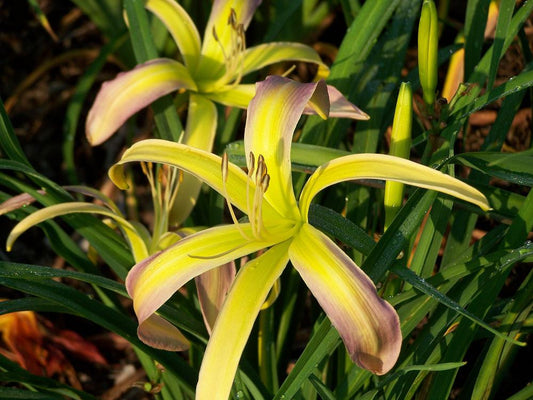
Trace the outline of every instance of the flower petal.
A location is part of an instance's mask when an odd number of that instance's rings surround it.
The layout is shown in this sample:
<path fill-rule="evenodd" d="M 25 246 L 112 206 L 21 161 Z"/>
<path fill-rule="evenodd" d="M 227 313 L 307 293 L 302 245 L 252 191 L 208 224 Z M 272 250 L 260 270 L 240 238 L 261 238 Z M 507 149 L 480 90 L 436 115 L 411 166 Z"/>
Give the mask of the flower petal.
<path fill-rule="evenodd" d="M 244 56 L 243 75 L 260 69 L 268 65 L 284 61 L 299 61 L 317 64 L 327 68 L 315 50 L 311 47 L 303 44 L 292 42 L 273 42 L 259 45 L 246 49 Z"/>
<path fill-rule="evenodd" d="M 272 286 L 284 269 L 288 261 L 287 251 L 290 242 L 283 242 L 273 247 L 257 258 L 249 262 L 240 270 L 217 319 L 203 359 L 200 371 L 196 394 L 196 400 L 228 400 L 231 388 L 241 355 L 249 336 L 256 318 Z"/>
<path fill-rule="evenodd" d="M 249 105 L 244 138 L 246 156 L 249 162 L 249 154 L 253 153 L 256 159 L 261 155 L 263 156 L 270 176 L 270 184 L 264 196 L 268 201 L 279 213 L 287 218 L 299 218 L 298 211 L 292 185 L 290 152 L 293 133 L 307 103 L 314 97 L 313 105 L 318 106 L 329 107 L 325 81 L 303 84 L 278 76 L 269 76 L 266 80 L 257 84 L 256 95 Z M 322 110 L 326 115 L 329 110 Z"/>
<path fill-rule="evenodd" d="M 166 164 L 179 168 L 193 175 L 204 182 L 223 195 L 229 198 L 232 203 L 243 212 L 247 212 L 247 201 L 246 197 L 247 185 L 251 194 L 255 188 L 255 184 L 249 180 L 246 173 L 241 169 L 232 163 L 228 163 L 228 169 L 226 185 L 224 185 L 221 172 L 222 158 L 206 151 L 182 144 L 158 139 L 147 139 L 136 143 L 125 151 L 120 161 L 111 167 L 109 174 L 112 181 L 123 190 L 128 187 L 124 175 L 124 164 L 131 162 L 150 162 Z M 265 201 L 263 207 L 263 215 L 268 216 L 276 215 L 275 210 Z"/>
<path fill-rule="evenodd" d="M 201 42 L 199 33 L 193 21 L 184 9 L 174 0 L 147 0 L 145 7 L 156 15 L 164 23 L 177 45 L 183 58 L 185 64 L 192 72 L 196 67 L 199 59 L 200 53 Z"/>
<path fill-rule="evenodd" d="M 86 133 L 88 141 L 94 146 L 100 144 L 106 140 L 131 116 L 138 111 L 164 95 L 181 88 L 195 90 L 196 86 L 187 69 L 179 62 L 168 59 L 155 59 L 139 65 L 132 70 L 118 74 L 116 78 L 103 84 L 88 114 L 86 125 Z"/>
<path fill-rule="evenodd" d="M 52 205 L 35 211 L 19 222 L 11 231 L 6 241 L 6 247 L 9 252 L 13 244 L 19 236 L 31 227 L 49 219 L 74 213 L 89 213 L 103 215 L 113 219 L 117 224 L 124 234 L 128 241 L 135 260 L 140 261 L 148 256 L 148 250 L 142 236 L 131 223 L 119 215 L 105 207 L 89 203 L 81 202 L 66 202 Z"/>
<path fill-rule="evenodd" d="M 208 229 L 186 237 L 164 251 L 156 254 L 135 265 L 128 274 L 126 281 L 126 288 L 133 301 L 135 311 L 141 324 L 172 296 L 175 292 L 191 279 L 211 269 L 235 259 L 284 240 L 293 232 L 287 225 L 270 230 L 271 234 L 268 241 L 258 241 L 252 239 L 252 229 L 249 223 L 237 225 L 224 225 Z"/>
<path fill-rule="evenodd" d="M 140 324 L 137 330 L 138 337 L 146 344 L 152 347 L 164 350 L 173 351 L 181 351 L 186 350 L 190 347 L 190 343 L 179 330 L 179 329 L 163 318 L 156 314 L 153 314 L 141 324 Z"/>
<path fill-rule="evenodd" d="M 227 90 L 222 90 L 204 94 L 209 98 L 214 101 L 221 104 L 232 107 L 237 107 L 245 109 L 247 108 L 256 91 L 255 84 L 240 84 L 230 88 Z"/>
<path fill-rule="evenodd" d="M 374 285 L 365 273 L 337 246 L 324 234 L 308 224 L 304 224 L 289 248 L 289 255 L 291 261 L 339 333 L 353 361 L 361 367 L 380 375 L 389 371 L 394 365 L 400 352 L 402 339 L 398 315 L 392 306 L 378 296 Z"/>
<path fill-rule="evenodd" d="M 217 317 L 228 292 L 235 278 L 236 273 L 236 269 L 234 261 L 230 262 L 201 274 L 195 279 L 198 293 L 198 298 L 206 328 L 210 334 Z"/>
<path fill-rule="evenodd" d="M 331 185 L 344 181 L 360 179 L 379 179 L 395 181 L 428 189 L 436 190 L 472 203 L 487 211 L 490 207 L 487 200 L 483 194 L 476 189 L 457 179 L 429 167 L 397 157 L 380 154 L 354 154 L 335 159 L 319 167 L 306 183 L 301 193 L 299 205 L 302 216 L 306 219 L 310 203 L 314 196 L 323 189 Z"/>
<path fill-rule="evenodd" d="M 225 58 L 222 48 L 226 54 L 230 54 L 232 49 L 232 42 L 235 38 L 236 32 L 228 22 L 233 10 L 236 17 L 236 24 L 242 24 L 245 31 L 246 30 L 256 9 L 262 0 L 215 0 L 212 7 L 210 17 L 206 27 L 203 39 L 203 44 L 201 52 L 202 56 L 199 67 L 197 76 L 208 76 L 213 79 L 221 72 L 225 64 Z"/>
<path fill-rule="evenodd" d="M 370 117 L 364 112 L 357 107 L 345 98 L 343 94 L 333 86 L 327 84 L 327 87 L 330 105 L 329 117 L 340 118 L 348 118 L 360 120 L 368 120 Z M 307 106 L 304 110 L 304 114 L 314 114 L 318 113 L 310 106 Z"/>
<path fill-rule="evenodd" d="M 34 197 L 28 193 L 21 193 L 23 194 L 16 195 L 8 199 L 0 204 L 0 216 L 10 212 L 29 205 L 36 201 Z M 43 195 L 47 193 L 43 190 L 39 190 L 38 192 Z"/>
<path fill-rule="evenodd" d="M 210 152 L 212 149 L 216 131 L 217 121 L 217 111 L 215 105 L 208 98 L 192 93 L 190 95 L 186 128 L 183 143 L 190 146 Z M 195 205 L 203 182 L 190 174 L 185 173 L 181 182 L 177 196 L 171 210 L 170 220 L 172 224 L 179 225 L 187 218 Z"/>

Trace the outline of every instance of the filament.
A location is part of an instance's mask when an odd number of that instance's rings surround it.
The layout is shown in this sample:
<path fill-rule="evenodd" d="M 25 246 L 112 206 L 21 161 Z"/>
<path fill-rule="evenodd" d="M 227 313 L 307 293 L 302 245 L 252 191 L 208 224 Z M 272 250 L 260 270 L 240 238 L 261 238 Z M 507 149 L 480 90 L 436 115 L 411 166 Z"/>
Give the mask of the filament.
<path fill-rule="evenodd" d="M 240 233 L 247 241 L 251 239 L 246 235 L 242 229 L 238 220 L 236 217 L 230 198 L 227 191 L 227 184 L 229 164 L 228 160 L 228 156 L 226 152 L 224 152 L 222 157 L 221 166 L 222 177 L 223 187 L 223 194 L 229 209 L 230 214 L 233 221 Z"/>
<path fill-rule="evenodd" d="M 228 17 L 227 24 L 229 25 L 230 33 L 230 38 L 229 49 L 225 49 L 218 35 L 214 26 L 213 25 L 212 33 L 215 40 L 218 44 L 223 56 L 225 65 L 225 72 L 221 79 L 223 80 L 225 85 L 229 85 L 231 87 L 238 85 L 242 79 L 243 71 L 243 59 L 246 46 L 245 33 L 244 25 L 238 22 L 237 15 L 234 9 L 232 8 Z"/>

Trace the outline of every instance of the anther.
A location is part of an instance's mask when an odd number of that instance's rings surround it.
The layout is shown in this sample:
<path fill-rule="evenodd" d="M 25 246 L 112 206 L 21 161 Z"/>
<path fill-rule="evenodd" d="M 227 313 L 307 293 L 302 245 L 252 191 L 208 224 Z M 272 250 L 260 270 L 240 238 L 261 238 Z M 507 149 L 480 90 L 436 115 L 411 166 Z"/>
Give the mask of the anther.
<path fill-rule="evenodd" d="M 222 156 L 221 166 L 222 178 L 225 183 L 227 181 L 228 169 L 228 156 L 226 152 L 224 152 Z"/>
<path fill-rule="evenodd" d="M 165 170 L 166 170 L 165 166 L 159 166 L 161 167 L 157 169 L 157 181 L 162 184 L 166 184 Z"/>
<path fill-rule="evenodd" d="M 261 188 L 263 193 L 265 193 L 267 190 L 269 186 L 270 179 L 270 175 L 269 174 L 265 174 L 261 180 Z"/>
<path fill-rule="evenodd" d="M 238 27 L 237 26 L 237 18 L 235 10 L 232 8 L 230 12 L 230 14 L 228 18 L 228 25 L 230 25 L 234 28 Z"/>
<path fill-rule="evenodd" d="M 251 151 L 249 154 L 249 163 L 248 172 L 248 176 L 251 177 L 254 171 L 255 167 L 255 158 L 253 153 Z"/>
<path fill-rule="evenodd" d="M 260 185 L 263 178 L 267 173 L 267 168 L 264 159 L 263 155 L 259 155 L 258 159 L 258 163 L 256 173 L 256 185 Z"/>

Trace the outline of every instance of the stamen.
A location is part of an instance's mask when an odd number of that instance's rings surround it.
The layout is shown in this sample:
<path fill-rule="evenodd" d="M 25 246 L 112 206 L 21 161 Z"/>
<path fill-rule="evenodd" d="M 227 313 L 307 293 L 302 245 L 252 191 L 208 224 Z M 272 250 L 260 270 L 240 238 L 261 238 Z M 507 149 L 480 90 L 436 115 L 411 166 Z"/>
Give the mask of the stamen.
<path fill-rule="evenodd" d="M 228 175 L 229 165 L 228 156 L 226 152 L 224 152 L 222 157 L 221 166 L 222 177 L 223 185 L 223 194 L 225 199 L 227 203 L 230 214 L 233 221 L 240 233 L 246 240 L 251 240 L 244 232 L 240 226 L 240 224 L 237 219 L 227 191 L 227 186 L 226 186 Z"/>
<path fill-rule="evenodd" d="M 248 214 L 250 214 L 250 205 L 249 186 L 249 182 L 251 181 L 255 166 L 255 159 L 254 155 L 251 151 L 249 154 L 249 158 L 248 177 L 246 188 L 246 203 Z"/>
<path fill-rule="evenodd" d="M 267 174 L 262 178 L 261 182 L 261 186 L 263 194 L 266 193 L 267 190 L 269 186 L 270 179 L 270 175 L 268 174 Z"/>
<path fill-rule="evenodd" d="M 141 168 L 147 179 L 149 183 L 152 195 L 152 198 L 154 202 L 155 203 L 157 199 L 157 187 L 156 182 L 154 178 L 153 167 L 153 163 L 151 162 L 141 162 Z"/>
<path fill-rule="evenodd" d="M 234 28 L 236 28 L 237 22 L 237 18 L 235 10 L 232 8 L 231 8 L 229 17 L 228 18 L 228 25 L 230 25 Z"/>
<path fill-rule="evenodd" d="M 267 168 L 263 156 L 259 155 L 257 163 L 257 168 L 255 174 L 255 187 L 253 203 L 251 211 L 249 215 L 252 225 L 252 229 L 255 237 L 260 239 L 261 228 L 263 227 L 262 218 L 262 202 L 264 194 L 262 184 L 263 180 L 267 174 Z M 266 179 L 268 182 L 269 178 Z"/>
<path fill-rule="evenodd" d="M 230 38 L 229 49 L 225 49 L 223 43 L 221 42 L 214 26 L 212 30 L 213 37 L 220 47 L 224 59 L 225 67 L 224 75 L 220 78 L 226 86 L 233 87 L 239 84 L 242 78 L 243 70 L 243 59 L 246 46 L 245 35 L 245 30 L 243 24 L 238 23 L 237 15 L 233 7 L 230 11 L 227 22 L 230 30 Z"/>
<path fill-rule="evenodd" d="M 224 183 L 227 181 L 227 177 L 229 168 L 229 163 L 228 156 L 226 152 L 224 152 L 222 156 L 221 165 L 221 167 L 222 179 Z"/>
<path fill-rule="evenodd" d="M 266 164 L 262 155 L 259 155 L 258 160 L 258 168 L 256 174 L 256 184 L 260 184 L 262 180 L 267 174 L 267 168 Z"/>
<path fill-rule="evenodd" d="M 157 181 L 161 184 L 163 185 L 166 184 L 165 173 L 167 169 L 165 165 L 161 165 L 157 170 Z"/>
<path fill-rule="evenodd" d="M 270 180 L 270 176 L 269 174 L 265 174 L 261 180 L 261 193 L 262 191 L 260 203 L 258 209 L 259 220 L 258 218 L 259 227 L 258 228 L 259 232 L 268 234 L 268 231 L 264 225 L 264 222 L 262 216 L 262 204 L 264 195 L 266 192 L 269 186 Z M 265 171 L 266 169 L 266 164 L 265 166 Z"/>
<path fill-rule="evenodd" d="M 290 68 L 286 69 L 288 70 L 286 71 L 280 76 L 285 77 L 286 77 L 296 69 L 296 65 L 293 64 Z"/>
<path fill-rule="evenodd" d="M 220 41 L 220 40 L 217 33 L 216 32 L 215 26 L 213 26 L 212 33 L 215 40 L 218 43 L 223 55 L 224 60 L 227 65 L 229 63 L 229 59 L 221 42 Z"/>
<path fill-rule="evenodd" d="M 175 168 L 172 168 L 171 183 L 170 187 L 168 190 L 170 194 L 169 198 L 168 199 L 168 209 L 171 209 L 176 199 L 179 189 L 180 186 L 183 181 L 183 171 L 179 169 Z"/>
<path fill-rule="evenodd" d="M 249 158 L 249 164 L 248 175 L 250 178 L 253 173 L 255 166 L 255 158 L 253 153 L 251 152 L 250 151 Z"/>

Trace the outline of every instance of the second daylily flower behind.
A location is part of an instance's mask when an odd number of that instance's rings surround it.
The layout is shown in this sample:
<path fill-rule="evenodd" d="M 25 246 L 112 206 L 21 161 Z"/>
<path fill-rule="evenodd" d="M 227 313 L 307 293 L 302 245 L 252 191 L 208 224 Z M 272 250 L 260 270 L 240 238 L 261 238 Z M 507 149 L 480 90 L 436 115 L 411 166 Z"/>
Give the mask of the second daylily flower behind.
<path fill-rule="evenodd" d="M 214 102 L 234 107 L 246 108 L 255 92 L 254 84 L 240 84 L 242 76 L 274 63 L 291 60 L 318 64 L 322 68 L 326 68 L 317 53 L 310 47 L 299 43 L 281 42 L 263 44 L 246 49 L 245 42 L 245 31 L 261 0 L 215 0 L 211 11 L 202 42 L 195 24 L 183 8 L 174 0 L 147 0 L 145 6 L 163 22 L 174 39 L 181 54 L 183 63 L 166 58 L 152 60 L 138 66 L 131 71 L 119 74 L 114 80 L 103 84 L 89 113 L 86 124 L 86 135 L 91 145 L 98 145 L 106 140 L 131 116 L 157 99 L 176 90 L 186 90 L 190 94 L 186 128 L 182 142 L 211 152 L 217 124 L 217 111 Z M 181 185 L 179 202 L 173 210 L 172 221 L 179 224 L 187 217 L 194 205 L 200 189 L 199 182 L 186 176 Z"/>
<path fill-rule="evenodd" d="M 328 115 L 330 107 L 327 87 L 324 82 L 301 84 L 279 77 L 271 77 L 257 85 L 257 93 L 249 107 L 244 139 L 248 163 L 248 174 L 222 157 L 185 145 L 153 139 L 139 142 L 126 151 L 119 163 L 110 170 L 111 179 L 123 189 L 126 185 L 123 172 L 124 163 L 145 161 L 168 164 L 187 171 L 211 186 L 227 199 L 235 223 L 212 228 L 187 237 L 168 249 L 137 264 L 129 273 L 126 284 L 147 343 L 171 350 L 175 347 L 162 330 L 154 332 L 154 342 L 143 326 L 172 295 L 190 279 L 234 259 L 265 249 L 263 253 L 241 267 L 217 319 L 204 356 L 197 386 L 197 399 L 227 399 L 241 355 L 256 318 L 270 290 L 289 262 L 295 267 L 339 333 L 353 361 L 376 374 L 384 374 L 392 368 L 398 357 L 402 340 L 398 316 L 393 307 L 379 297 L 371 280 L 331 239 L 308 223 L 308 212 L 311 201 L 320 190 L 338 182 L 357 179 L 388 179 L 441 191 L 488 209 L 486 198 L 475 189 L 443 173 L 407 160 L 380 154 L 356 154 L 338 158 L 319 167 L 306 183 L 297 202 L 292 184 L 290 156 L 292 136 L 300 117 L 308 106 L 324 117 Z M 237 222 L 232 205 L 248 215 L 248 222 Z"/>

